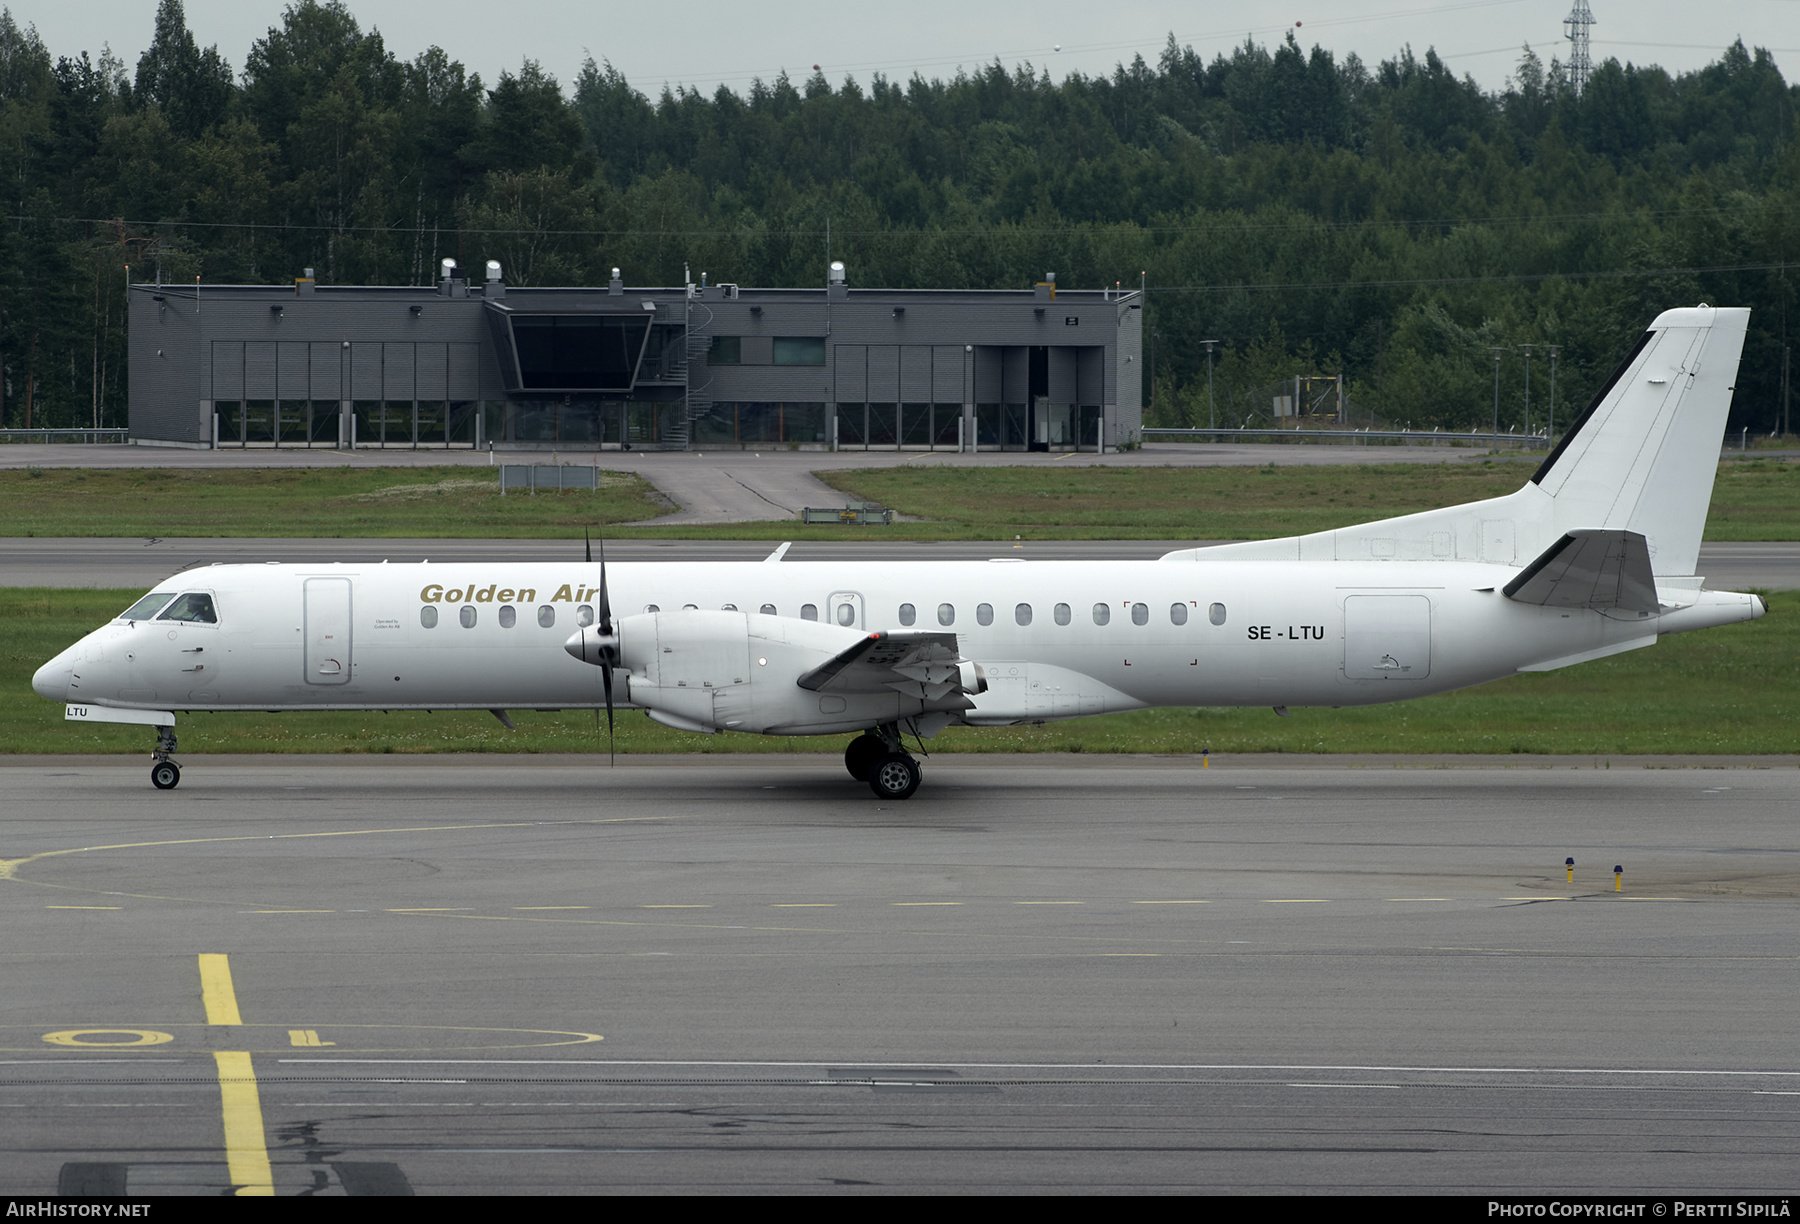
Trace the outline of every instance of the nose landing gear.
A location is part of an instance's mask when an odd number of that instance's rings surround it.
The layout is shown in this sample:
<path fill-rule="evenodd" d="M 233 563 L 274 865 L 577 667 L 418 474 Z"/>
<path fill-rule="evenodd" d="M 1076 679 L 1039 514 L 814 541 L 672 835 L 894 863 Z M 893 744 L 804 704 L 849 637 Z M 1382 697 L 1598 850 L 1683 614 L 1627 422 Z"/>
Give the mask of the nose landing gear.
<path fill-rule="evenodd" d="M 154 787 L 160 790 L 172 790 L 179 784 L 181 772 L 178 764 L 171 759 L 178 747 L 173 727 L 159 725 L 157 745 L 153 752 L 154 762 L 151 771 L 151 780 Z"/>

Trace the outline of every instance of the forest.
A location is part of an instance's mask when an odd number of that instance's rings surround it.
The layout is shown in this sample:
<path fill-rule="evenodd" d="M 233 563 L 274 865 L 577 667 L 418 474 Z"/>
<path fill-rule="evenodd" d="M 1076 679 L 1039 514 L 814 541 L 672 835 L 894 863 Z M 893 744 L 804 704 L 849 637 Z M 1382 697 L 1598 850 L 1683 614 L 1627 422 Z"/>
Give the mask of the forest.
<path fill-rule="evenodd" d="M 1488 91 L 1410 46 L 1374 65 L 1293 39 L 1206 58 L 1170 39 L 1160 54 L 1090 78 L 995 62 L 941 79 L 778 78 L 709 94 L 676 85 L 649 96 L 602 58 L 561 83 L 529 60 L 488 83 L 437 48 L 393 50 L 340 0 L 297 0 L 239 62 L 195 41 L 179 0 L 160 0 L 151 44 L 134 66 L 90 50 L 51 48 L 6 10 L 0 25 L 0 426 L 124 424 L 126 282 L 286 283 L 310 266 L 321 284 L 427 284 L 446 255 L 469 267 L 498 258 L 511 285 L 603 284 L 615 264 L 630 284 L 681 284 L 684 271 L 760 287 L 822 284 L 829 258 L 848 264 L 852 286 L 1026 288 L 1053 271 L 1061 288 L 1145 287 L 1150 424 L 1238 424 L 1269 411 L 1268 387 L 1296 375 L 1342 376 L 1358 412 L 1422 429 L 1488 427 L 1499 366 L 1501 428 L 1545 429 L 1555 347 L 1555 424 L 1564 428 L 1660 309 L 1703 302 L 1754 308 L 1730 428 L 1761 436 L 1785 430 L 1785 364 L 1800 252 L 1800 149 L 1795 138 L 1796 95 L 1766 51 L 1734 43 L 1693 74 L 1605 60 L 1578 92 L 1562 65 L 1523 51 L 1502 90 Z"/>

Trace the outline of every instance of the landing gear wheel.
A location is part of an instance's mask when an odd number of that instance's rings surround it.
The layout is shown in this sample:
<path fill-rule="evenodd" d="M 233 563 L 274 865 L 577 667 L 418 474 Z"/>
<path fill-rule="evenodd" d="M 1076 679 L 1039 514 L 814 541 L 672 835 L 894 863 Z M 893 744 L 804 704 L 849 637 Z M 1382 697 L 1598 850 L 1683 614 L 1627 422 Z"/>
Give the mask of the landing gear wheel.
<path fill-rule="evenodd" d="M 918 788 L 922 779 L 921 770 L 916 760 L 903 753 L 889 753 L 876 761 L 869 773 L 867 780 L 875 796 L 880 799 L 901 800 L 909 798 Z"/>
<path fill-rule="evenodd" d="M 160 790 L 173 790 L 180 782 L 180 767 L 172 761 L 159 761 L 152 766 L 151 779 L 153 786 Z"/>
<path fill-rule="evenodd" d="M 879 737 L 864 733 L 850 742 L 845 751 L 845 766 L 851 777 L 860 782 L 868 782 L 872 768 L 889 750 Z"/>

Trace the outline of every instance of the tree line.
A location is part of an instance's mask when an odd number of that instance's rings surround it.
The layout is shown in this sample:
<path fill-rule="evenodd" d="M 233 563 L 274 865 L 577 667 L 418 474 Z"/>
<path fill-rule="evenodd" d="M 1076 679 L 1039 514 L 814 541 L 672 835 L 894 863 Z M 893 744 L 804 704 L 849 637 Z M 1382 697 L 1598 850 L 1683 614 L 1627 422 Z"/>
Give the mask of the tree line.
<path fill-rule="evenodd" d="M 746 91 L 665 86 L 652 98 L 605 61 L 589 60 L 567 88 L 530 60 L 489 84 L 434 46 L 403 59 L 338 0 L 296 0 L 236 68 L 216 47 L 199 48 L 178 0 L 160 0 L 151 44 L 133 68 L 107 53 L 55 54 L 7 11 L 0 19 L 0 419 L 12 427 L 125 421 L 125 282 L 285 283 L 309 266 L 324 284 L 429 284 L 446 255 L 470 269 L 494 257 L 513 285 L 602 284 L 614 265 L 634 284 L 680 284 L 685 272 L 757 286 L 819 285 L 832 257 L 862 286 L 1024 288 L 1054 271 L 1061 287 L 1146 286 L 1152 422 L 1237 424 L 1267 413 L 1266 388 L 1293 375 L 1342 375 L 1356 404 L 1386 421 L 1455 430 L 1489 423 L 1498 352 L 1502 427 L 1543 429 L 1549 401 L 1549 346 L 1557 346 L 1556 416 L 1564 426 L 1658 310 L 1703 301 L 1755 308 L 1732 423 L 1764 434 L 1780 427 L 1800 225 L 1796 96 L 1766 52 L 1734 43 L 1693 74 L 1605 61 L 1578 92 L 1562 66 L 1524 51 L 1504 88 L 1492 92 L 1408 47 L 1375 66 L 1288 38 L 1206 58 L 1176 43 L 1096 77 L 994 63 L 942 78 L 755 81 Z M 1210 400 L 1205 340 L 1216 341 Z"/>

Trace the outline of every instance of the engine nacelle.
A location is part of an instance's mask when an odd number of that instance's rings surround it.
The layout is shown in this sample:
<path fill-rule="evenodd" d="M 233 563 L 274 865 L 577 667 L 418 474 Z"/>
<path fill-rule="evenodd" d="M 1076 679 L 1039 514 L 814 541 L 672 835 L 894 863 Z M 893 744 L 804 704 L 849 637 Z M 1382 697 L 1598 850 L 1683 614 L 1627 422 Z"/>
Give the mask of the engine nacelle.
<path fill-rule="evenodd" d="M 797 681 L 869 636 L 866 632 L 810 621 L 745 612 L 682 610 L 637 614 L 616 620 L 616 666 L 629 673 L 628 690 L 620 697 L 668 725 L 695 731 L 729 730 L 765 734 L 825 734 L 854 731 L 923 714 L 963 711 L 973 705 L 962 692 L 952 690 L 932 699 L 915 684 L 862 692 L 813 691 L 799 687 Z M 576 657 L 600 666 L 609 643 L 588 628 L 570 639 L 565 648 Z M 974 664 L 958 664 L 958 677 L 981 683 Z"/>

